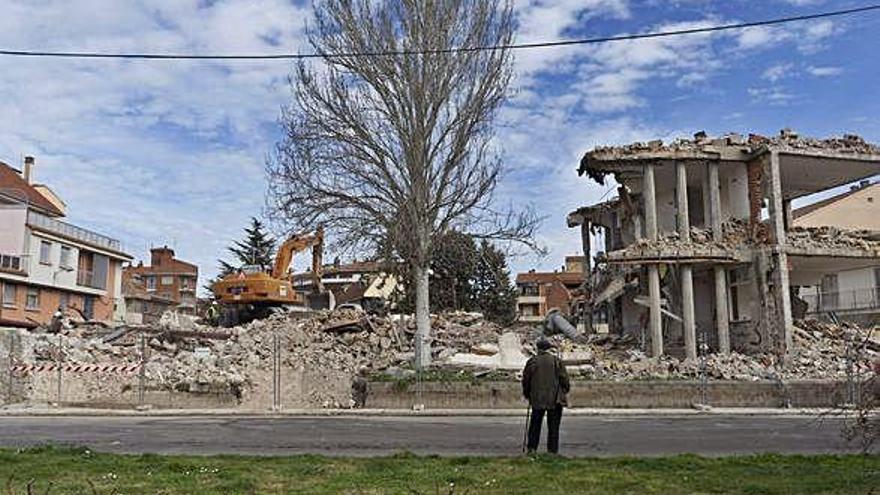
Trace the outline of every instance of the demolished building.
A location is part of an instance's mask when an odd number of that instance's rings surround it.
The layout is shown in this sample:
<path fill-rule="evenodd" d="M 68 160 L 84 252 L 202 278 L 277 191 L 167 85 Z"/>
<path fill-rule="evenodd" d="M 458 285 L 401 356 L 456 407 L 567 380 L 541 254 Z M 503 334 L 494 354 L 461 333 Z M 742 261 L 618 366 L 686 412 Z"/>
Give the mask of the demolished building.
<path fill-rule="evenodd" d="M 701 132 L 692 138 L 665 143 L 660 140 L 617 147 L 599 147 L 585 154 L 577 172 L 605 185 L 610 175 L 619 184 L 617 199 L 578 209 L 568 215 L 568 226 L 581 228 L 585 253 L 591 253 L 591 231 L 605 234 L 596 265 L 587 269 L 583 312 L 587 319 L 605 319 L 612 334 L 630 334 L 640 339 L 653 355 L 671 354 L 695 359 L 700 341 L 718 353 L 771 351 L 782 358 L 791 349 L 796 317 L 801 317 L 806 307 L 798 288 L 819 285 L 824 275 L 849 269 L 880 266 L 880 232 L 822 227 L 796 227 L 792 219 L 792 201 L 880 174 L 880 148 L 852 135 L 822 140 L 801 137 L 787 129 L 775 137 L 729 135 L 714 139 Z"/>

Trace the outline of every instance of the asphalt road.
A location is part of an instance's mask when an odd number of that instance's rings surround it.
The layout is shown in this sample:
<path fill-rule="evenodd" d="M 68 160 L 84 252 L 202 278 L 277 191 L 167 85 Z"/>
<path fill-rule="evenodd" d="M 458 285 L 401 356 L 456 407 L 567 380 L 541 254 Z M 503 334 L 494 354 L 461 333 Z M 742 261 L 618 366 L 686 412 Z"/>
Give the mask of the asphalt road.
<path fill-rule="evenodd" d="M 515 455 L 520 453 L 524 418 L 500 417 L 151 417 L 0 417 L 0 447 L 17 447 L 51 443 L 87 446 L 97 451 L 128 453 L 233 454 L 283 455 L 309 453 L 354 456 L 385 455 L 402 451 L 424 454 L 455 455 Z M 562 419 L 562 454 L 570 456 L 647 455 L 690 453 L 706 455 L 743 454 L 765 452 L 792 453 L 838 453 L 855 451 L 854 446 L 845 444 L 840 435 L 841 422 L 833 417 L 822 420 L 800 416 L 690 416 L 675 417 L 573 416 Z"/>

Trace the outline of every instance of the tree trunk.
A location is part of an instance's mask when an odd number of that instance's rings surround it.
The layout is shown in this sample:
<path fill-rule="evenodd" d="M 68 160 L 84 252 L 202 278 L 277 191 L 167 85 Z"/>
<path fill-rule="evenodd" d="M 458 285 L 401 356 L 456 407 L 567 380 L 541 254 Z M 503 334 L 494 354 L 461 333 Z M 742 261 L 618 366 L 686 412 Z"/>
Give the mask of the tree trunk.
<path fill-rule="evenodd" d="M 416 266 L 413 271 L 414 273 L 416 298 L 415 305 L 416 331 L 414 347 L 415 353 L 415 364 L 416 368 L 420 368 L 430 365 L 431 359 L 430 322 L 429 295 L 429 270 L 427 266 Z"/>

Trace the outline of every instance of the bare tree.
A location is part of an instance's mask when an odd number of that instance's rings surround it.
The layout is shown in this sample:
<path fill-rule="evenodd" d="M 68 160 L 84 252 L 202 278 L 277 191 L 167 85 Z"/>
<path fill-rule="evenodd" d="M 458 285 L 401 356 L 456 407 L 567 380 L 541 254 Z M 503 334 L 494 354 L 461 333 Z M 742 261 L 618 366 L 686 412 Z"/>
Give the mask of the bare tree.
<path fill-rule="evenodd" d="M 531 210 L 501 212 L 492 208 L 492 197 L 502 169 L 499 152 L 493 145 L 492 121 L 505 98 L 512 71 L 511 50 L 455 50 L 511 44 L 514 28 L 511 5 L 494 0 L 323 0 L 315 5 L 315 22 L 308 30 L 309 44 L 323 57 L 320 64 L 298 63 L 291 78 L 292 102 L 281 114 L 285 134 L 267 165 L 269 180 L 269 209 L 292 229 L 307 229 L 322 223 L 338 247 L 377 252 L 406 264 L 416 291 L 417 336 L 422 344 L 415 349 L 418 365 L 430 363 L 429 272 L 433 240 L 452 228 L 489 238 L 529 242 L 538 222 Z"/>

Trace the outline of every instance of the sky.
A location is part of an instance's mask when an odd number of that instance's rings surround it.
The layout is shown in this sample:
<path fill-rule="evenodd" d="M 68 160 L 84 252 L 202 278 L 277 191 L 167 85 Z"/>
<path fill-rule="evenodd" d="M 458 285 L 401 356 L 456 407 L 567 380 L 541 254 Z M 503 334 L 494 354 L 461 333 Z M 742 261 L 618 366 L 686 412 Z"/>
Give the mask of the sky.
<path fill-rule="evenodd" d="M 500 205 L 531 205 L 545 219 L 537 235 L 547 255 L 521 254 L 510 261 L 513 270 L 558 268 L 564 256 L 580 252 L 580 232 L 565 227 L 565 213 L 610 196 L 613 192 L 575 174 L 580 157 L 595 146 L 689 136 L 698 131 L 773 134 L 788 126 L 805 135 L 820 137 L 853 133 L 880 143 L 880 62 L 877 58 L 880 11 L 858 15 L 761 28 L 626 42 L 516 52 L 515 73 L 510 98 L 498 116 L 497 138 L 506 169 L 495 195 Z M 199 264 L 202 281 L 215 275 L 218 260 L 252 216 L 261 216 L 265 203 L 265 159 L 279 136 L 279 110 L 289 99 L 290 61 L 138 61 L 0 57 L 0 160 L 18 167 L 26 154 L 36 156 L 35 181 L 49 185 L 67 202 L 69 222 L 121 239 L 126 252 L 148 261 L 150 246 L 172 245 L 180 258 Z M 187 53 L 277 53 L 308 52 L 303 30 L 311 14 L 310 3 L 285 0 L 0 0 L 0 48 L 18 50 Z M 519 43 L 688 28 L 863 6 L 868 0 L 515 0 Z"/>

